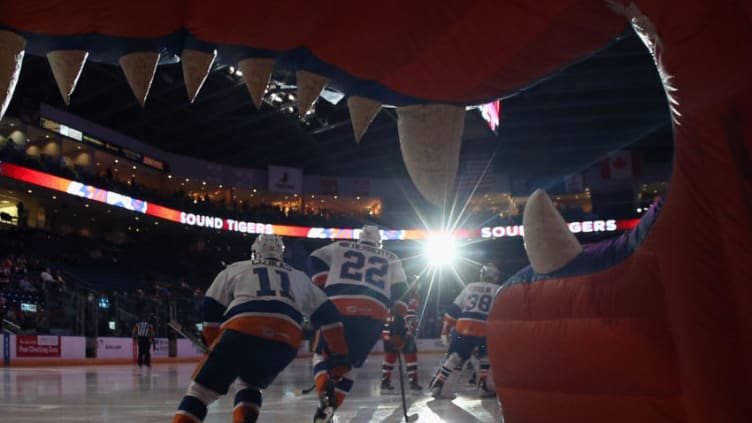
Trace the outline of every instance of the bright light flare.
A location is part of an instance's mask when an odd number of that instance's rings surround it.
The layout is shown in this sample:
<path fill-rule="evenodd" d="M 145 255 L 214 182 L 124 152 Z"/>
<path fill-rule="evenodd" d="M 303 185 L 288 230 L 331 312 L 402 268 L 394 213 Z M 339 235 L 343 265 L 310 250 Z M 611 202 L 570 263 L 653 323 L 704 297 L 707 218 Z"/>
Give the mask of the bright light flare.
<path fill-rule="evenodd" d="M 431 267 L 451 266 L 456 258 L 457 251 L 457 247 L 455 239 L 450 233 L 435 234 L 428 238 L 424 246 L 426 256 Z"/>

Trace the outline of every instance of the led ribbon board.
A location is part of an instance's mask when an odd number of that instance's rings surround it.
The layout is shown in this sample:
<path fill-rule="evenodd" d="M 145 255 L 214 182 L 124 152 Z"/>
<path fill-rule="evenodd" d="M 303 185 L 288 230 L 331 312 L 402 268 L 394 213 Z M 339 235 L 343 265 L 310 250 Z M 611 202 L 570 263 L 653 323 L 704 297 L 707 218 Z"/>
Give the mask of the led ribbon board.
<path fill-rule="evenodd" d="M 186 225 L 233 232 L 253 234 L 275 234 L 280 236 L 319 239 L 357 239 L 361 229 L 345 228 L 330 228 L 284 225 L 255 222 L 191 213 L 170 208 L 57 176 L 9 163 L 0 163 L 0 175 L 27 183 L 91 200 L 169 221 Z M 613 220 L 615 219 L 569 222 L 569 229 L 575 233 L 610 232 L 627 230 L 635 227 L 640 219 Z M 467 239 L 515 237 L 522 236 L 522 225 L 484 227 L 477 229 L 458 229 L 453 232 L 454 238 Z M 429 238 L 432 233 L 426 229 L 384 229 L 382 233 L 382 240 L 417 240 Z"/>

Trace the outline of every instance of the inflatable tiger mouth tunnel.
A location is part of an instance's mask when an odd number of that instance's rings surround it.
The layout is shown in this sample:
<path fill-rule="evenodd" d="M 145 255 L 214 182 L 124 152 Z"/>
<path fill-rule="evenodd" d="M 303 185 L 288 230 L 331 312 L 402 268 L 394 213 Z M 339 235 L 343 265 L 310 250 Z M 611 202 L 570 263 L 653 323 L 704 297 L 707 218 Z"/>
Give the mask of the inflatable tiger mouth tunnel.
<path fill-rule="evenodd" d="M 651 52 L 663 83 L 673 119 L 675 153 L 670 192 L 663 203 L 655 204 L 633 231 L 614 240 L 583 249 L 567 231 L 543 192 L 535 193 L 523 216 L 530 265 L 507 282 L 496 298 L 490 321 L 490 351 L 497 393 L 506 422 L 752 422 L 752 116 L 752 2 L 736 0 L 644 0 L 628 1 L 548 0 L 516 2 L 502 0 L 353 2 L 245 1 L 212 2 L 188 0 L 94 2 L 86 0 L 49 1 L 0 0 L 0 116 L 5 112 L 22 69 L 23 54 L 47 56 L 64 100 L 69 100 L 86 60 L 120 65 L 138 101 L 144 103 L 157 65 L 181 60 L 189 99 L 195 98 L 212 64 L 218 61 L 242 70 L 251 95 L 258 105 L 272 70 L 281 66 L 297 75 L 299 111 L 303 114 L 328 82 L 346 92 L 356 138 L 360 138 L 382 105 L 396 106 L 402 156 L 414 184 L 426 199 L 440 205 L 452 190 L 457 171 L 465 108 L 510 94 L 603 47 L 631 25 Z"/>

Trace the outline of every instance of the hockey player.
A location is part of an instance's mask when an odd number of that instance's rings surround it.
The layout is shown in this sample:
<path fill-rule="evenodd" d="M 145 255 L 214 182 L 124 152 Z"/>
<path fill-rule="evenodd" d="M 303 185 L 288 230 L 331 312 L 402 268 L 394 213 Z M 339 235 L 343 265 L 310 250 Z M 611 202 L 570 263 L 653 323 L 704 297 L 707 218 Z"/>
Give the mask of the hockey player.
<path fill-rule="evenodd" d="M 404 319 L 407 332 L 405 337 L 404 346 L 401 351 L 392 345 L 391 336 L 391 325 L 395 318 L 390 314 L 388 317 L 382 333 L 384 356 L 382 367 L 381 393 L 389 393 L 394 390 L 391 380 L 391 375 L 398 357 L 396 355 L 402 353 L 405 361 L 409 384 L 409 388 L 416 392 L 420 392 L 423 388 L 419 385 L 418 380 L 417 346 L 415 340 L 419 323 L 420 296 L 416 291 L 412 295 L 408 295 L 410 299 L 407 306 L 407 313 Z"/>
<path fill-rule="evenodd" d="M 402 299 L 406 289 L 406 277 L 399 258 L 396 254 L 381 248 L 381 237 L 377 226 L 366 225 L 360 232 L 358 242 L 339 241 L 315 250 L 309 257 L 309 274 L 316 285 L 322 287 L 342 315 L 345 333 L 349 349 L 349 361 L 356 370 L 363 365 L 369 353 L 378 340 L 386 319 L 390 311 L 395 315 L 395 322 L 392 326 L 391 341 L 395 348 L 401 349 L 404 343 L 404 317 L 408 308 Z M 330 383 L 325 364 L 331 348 L 327 341 L 318 336 L 314 358 L 314 378 L 320 397 Z M 335 409 L 341 405 L 352 386 L 355 376 L 355 370 L 336 383 L 336 398 Z M 329 422 L 332 417 L 319 407 L 314 418 L 315 423 Z"/>
<path fill-rule="evenodd" d="M 446 360 L 435 375 L 429 387 L 434 398 L 453 398 L 453 395 L 442 392 L 445 382 L 454 369 L 462 368 L 463 364 L 471 357 L 473 350 L 477 348 L 477 357 L 479 361 L 478 386 L 483 396 L 491 396 L 495 393 L 487 388 L 486 381 L 490 365 L 488 361 L 486 346 L 486 321 L 499 286 L 500 271 L 494 264 L 490 263 L 481 267 L 480 274 L 480 281 L 468 284 L 450 306 L 444 317 L 444 323 L 441 334 L 443 343 L 449 346 Z M 447 339 L 449 331 L 455 328 L 451 341 Z"/>
<path fill-rule="evenodd" d="M 224 394 L 235 380 L 237 389 L 232 423 L 253 423 L 257 420 L 262 400 L 261 390 L 267 387 L 274 379 L 296 356 L 302 337 L 301 323 L 303 314 L 309 315 L 311 323 L 320 330 L 328 345 L 330 353 L 322 368 L 336 381 L 350 369 L 341 318 L 335 306 L 326 296 L 304 273 L 282 262 L 284 244 L 279 236 L 261 234 L 252 245 L 252 260 L 233 263 L 218 274 L 206 293 L 204 300 L 204 313 L 203 336 L 210 347 L 209 352 L 199 364 L 193 376 L 193 380 L 174 417 L 173 423 L 195 423 L 203 421 L 207 413 L 207 406 Z M 335 393 L 330 389 L 331 402 Z"/>

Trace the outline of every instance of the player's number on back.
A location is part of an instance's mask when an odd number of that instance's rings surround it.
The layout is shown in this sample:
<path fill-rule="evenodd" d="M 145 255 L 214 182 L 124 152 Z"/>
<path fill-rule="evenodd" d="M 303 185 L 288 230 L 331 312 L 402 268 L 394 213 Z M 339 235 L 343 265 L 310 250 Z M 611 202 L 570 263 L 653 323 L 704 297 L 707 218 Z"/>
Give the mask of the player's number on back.
<path fill-rule="evenodd" d="M 253 273 L 257 276 L 259 283 L 261 289 L 257 291 L 257 296 L 261 297 L 264 296 L 277 296 L 277 291 L 272 289 L 268 269 L 265 267 L 253 267 Z M 284 297 L 292 299 L 292 295 L 290 291 L 290 282 L 289 275 L 287 272 L 280 270 L 275 270 L 275 273 L 279 276 L 280 282 L 280 295 Z"/>
<path fill-rule="evenodd" d="M 384 290 L 385 284 L 384 278 L 388 274 L 389 262 L 384 258 L 376 256 L 371 256 L 366 260 L 365 255 L 357 251 L 349 250 L 344 253 L 344 257 L 347 261 L 341 266 L 340 278 L 357 281 L 363 281 Z M 365 271 L 365 279 L 364 276 L 364 269 Z"/>
<path fill-rule="evenodd" d="M 467 297 L 469 302 L 466 309 L 467 311 L 471 311 L 477 309 L 482 312 L 489 312 L 490 310 L 493 299 L 491 295 L 483 295 L 473 294 Z"/>

